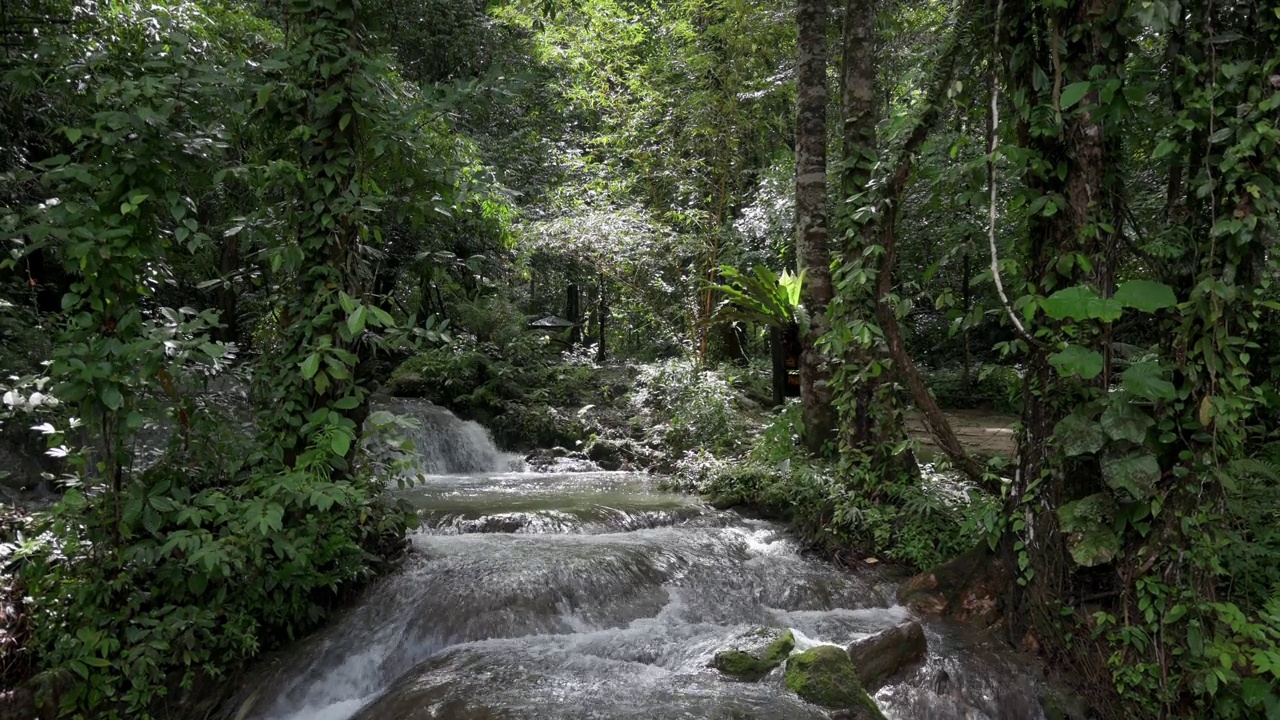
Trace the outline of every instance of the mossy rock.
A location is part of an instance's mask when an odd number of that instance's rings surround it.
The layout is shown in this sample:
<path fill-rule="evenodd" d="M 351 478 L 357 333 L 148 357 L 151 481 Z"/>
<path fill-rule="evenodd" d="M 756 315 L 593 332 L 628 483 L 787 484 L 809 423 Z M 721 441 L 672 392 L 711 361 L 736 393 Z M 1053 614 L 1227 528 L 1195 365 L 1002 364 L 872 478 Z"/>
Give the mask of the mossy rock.
<path fill-rule="evenodd" d="M 812 648 L 789 658 L 786 663 L 785 685 L 806 701 L 827 708 L 846 711 L 843 716 L 855 720 L 887 720 L 860 683 L 856 669 L 843 648 L 825 645 Z"/>
<path fill-rule="evenodd" d="M 736 649 L 722 651 L 717 653 L 712 662 L 712 666 L 727 676 L 744 681 L 756 681 L 767 675 L 776 667 L 784 662 L 795 647 L 794 635 L 788 630 L 759 652 L 753 653 Z"/>

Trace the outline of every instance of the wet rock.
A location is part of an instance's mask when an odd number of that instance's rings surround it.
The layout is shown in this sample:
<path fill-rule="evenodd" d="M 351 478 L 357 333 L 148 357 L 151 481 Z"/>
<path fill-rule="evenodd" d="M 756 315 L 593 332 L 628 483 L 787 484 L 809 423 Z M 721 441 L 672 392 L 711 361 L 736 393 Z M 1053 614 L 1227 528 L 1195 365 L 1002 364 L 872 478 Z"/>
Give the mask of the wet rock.
<path fill-rule="evenodd" d="M 839 716 L 851 720 L 887 720 L 879 708 L 860 683 L 857 671 L 845 650 L 836 646 L 822 645 L 792 656 L 786 662 L 785 683 L 788 688 L 807 701 L 820 706 L 840 711 Z"/>
<path fill-rule="evenodd" d="M 998 621 L 1001 608 L 1000 600 L 1004 595 L 1010 579 L 996 556 L 982 547 L 962 554 L 938 567 L 920 574 L 908 580 L 899 588 L 898 599 L 901 604 L 919 613 L 934 615 L 943 615 L 982 626 L 988 626 Z"/>
<path fill-rule="evenodd" d="M 588 459 L 598 464 L 602 469 L 611 471 L 621 469 L 624 459 L 623 449 L 616 443 L 608 440 L 598 438 L 591 441 L 586 450 Z"/>
<path fill-rule="evenodd" d="M 564 458 L 570 455 L 570 451 L 563 447 L 557 446 L 555 447 L 535 450 L 527 454 L 525 458 L 525 462 L 528 468 L 535 471 L 539 471 L 555 464 L 557 460 Z"/>
<path fill-rule="evenodd" d="M 859 640 L 849 646 L 848 653 L 857 671 L 859 679 L 866 690 L 873 692 L 881 687 L 893 676 L 908 666 L 923 659 L 927 649 L 927 643 L 921 623 L 910 621 Z"/>
<path fill-rule="evenodd" d="M 432 383 L 428 382 L 426 378 L 416 373 L 404 373 L 390 379 L 384 389 L 389 394 L 394 397 L 417 398 L 429 397 L 432 389 Z"/>
<path fill-rule="evenodd" d="M 1048 687 L 1041 699 L 1041 708 L 1046 720 L 1086 720 L 1090 717 L 1089 712 L 1089 704 L 1083 698 L 1064 688 L 1058 687 Z"/>
<path fill-rule="evenodd" d="M 761 679 L 785 661 L 795 647 L 794 635 L 788 630 L 763 646 L 748 650 L 734 648 L 718 652 L 710 665 L 728 677 L 745 681 L 755 681 Z M 761 641 L 769 638 L 770 634 L 766 631 L 757 635 Z"/>

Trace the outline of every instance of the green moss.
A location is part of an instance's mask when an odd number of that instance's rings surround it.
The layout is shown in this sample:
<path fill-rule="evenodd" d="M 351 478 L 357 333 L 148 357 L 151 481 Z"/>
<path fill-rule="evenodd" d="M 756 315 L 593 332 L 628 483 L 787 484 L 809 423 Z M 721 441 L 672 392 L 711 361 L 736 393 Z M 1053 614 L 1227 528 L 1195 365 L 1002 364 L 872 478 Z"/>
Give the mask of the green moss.
<path fill-rule="evenodd" d="M 827 708 L 849 710 L 855 720 L 886 720 L 876 704 L 865 691 L 859 681 L 854 665 L 843 648 L 832 646 L 819 646 L 789 658 L 786 663 L 785 680 L 786 686 L 807 701 Z"/>
<path fill-rule="evenodd" d="M 740 650 L 728 650 L 717 653 L 711 666 L 728 676 L 747 681 L 754 681 L 763 677 L 787 659 L 795 645 L 794 638 L 791 632 L 787 631 L 757 655 Z"/>

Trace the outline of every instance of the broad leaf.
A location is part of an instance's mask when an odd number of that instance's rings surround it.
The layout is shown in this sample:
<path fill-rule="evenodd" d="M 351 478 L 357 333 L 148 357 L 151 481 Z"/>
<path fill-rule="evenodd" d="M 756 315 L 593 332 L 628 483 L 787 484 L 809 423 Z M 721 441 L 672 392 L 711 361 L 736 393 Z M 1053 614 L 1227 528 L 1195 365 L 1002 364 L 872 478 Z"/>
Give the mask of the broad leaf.
<path fill-rule="evenodd" d="M 1059 106 L 1061 110 L 1066 110 L 1075 105 L 1090 91 L 1090 84 L 1087 80 L 1083 82 L 1078 82 L 1067 85 L 1061 92 Z"/>
<path fill-rule="evenodd" d="M 300 363 L 301 374 L 304 379 L 310 379 L 315 376 L 319 368 L 320 359 L 317 353 L 312 353 Z"/>
<path fill-rule="evenodd" d="M 1096 377 L 1102 372 L 1104 362 L 1101 354 L 1096 351 L 1075 345 L 1071 345 L 1061 351 L 1049 357 L 1049 361 L 1063 377 L 1077 375 L 1086 380 Z"/>
<path fill-rule="evenodd" d="M 1086 531 L 1101 527 L 1109 527 L 1113 524 L 1116 505 L 1114 499 L 1104 493 L 1095 493 L 1078 500 L 1064 504 L 1057 511 L 1064 531 L 1069 532 Z"/>
<path fill-rule="evenodd" d="M 339 456 L 345 456 L 350 449 L 351 441 L 351 437 L 344 432 L 339 431 L 334 433 L 331 437 L 330 442 L 330 447 L 333 453 Z"/>
<path fill-rule="evenodd" d="M 1101 417 L 1101 426 L 1108 436 L 1116 440 L 1125 440 L 1137 444 L 1144 443 L 1148 430 L 1155 425 L 1155 420 L 1141 408 L 1128 401 L 1122 394 L 1111 398 Z"/>
<path fill-rule="evenodd" d="M 1156 362 L 1141 362 L 1130 366 L 1122 375 L 1122 386 L 1128 392 L 1151 401 L 1171 400 L 1177 395 L 1174 385 L 1165 378 L 1165 368 Z"/>
<path fill-rule="evenodd" d="M 1119 319 L 1123 311 L 1123 305 L 1113 298 L 1101 298 L 1093 288 L 1085 286 L 1072 286 L 1058 291 L 1041 301 L 1040 306 L 1049 317 L 1056 319 L 1097 319 L 1109 322 Z"/>
<path fill-rule="evenodd" d="M 1160 478 L 1160 468 L 1154 455 L 1146 452 L 1135 452 L 1129 454 L 1104 458 L 1101 464 L 1104 481 L 1122 501 L 1147 501 L 1153 494 L 1156 484 Z"/>
<path fill-rule="evenodd" d="M 1120 546 L 1120 538 L 1109 528 L 1098 528 L 1087 532 L 1074 533 L 1068 536 L 1068 548 L 1073 559 L 1077 564 L 1083 567 L 1093 567 L 1111 562 L 1119 552 Z"/>
<path fill-rule="evenodd" d="M 1130 280 L 1118 285 L 1114 298 L 1126 306 L 1145 312 L 1153 312 L 1176 305 L 1177 300 L 1172 289 L 1167 284 L 1146 280 Z"/>
<path fill-rule="evenodd" d="M 1080 411 L 1076 411 L 1061 420 L 1057 425 L 1054 431 L 1054 439 L 1063 453 L 1067 456 L 1083 455 L 1096 452 L 1105 444 L 1106 438 L 1098 421 L 1090 418 Z"/>

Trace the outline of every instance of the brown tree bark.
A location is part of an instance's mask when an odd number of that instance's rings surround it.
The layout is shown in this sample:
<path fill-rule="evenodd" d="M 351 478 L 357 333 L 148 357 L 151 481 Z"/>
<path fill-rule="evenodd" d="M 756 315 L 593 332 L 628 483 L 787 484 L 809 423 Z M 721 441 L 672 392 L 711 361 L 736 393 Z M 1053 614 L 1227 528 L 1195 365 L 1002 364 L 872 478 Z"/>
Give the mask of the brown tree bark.
<path fill-rule="evenodd" d="M 841 79 L 842 157 L 839 202 L 842 208 L 844 237 L 840 262 L 851 269 L 872 262 L 868 251 L 875 245 L 874 228 L 869 225 L 858 227 L 852 219 L 852 199 L 866 192 L 877 156 L 877 123 L 880 117 L 880 103 L 876 93 L 875 40 L 876 20 L 873 0 L 845 0 Z M 895 407 L 871 408 L 877 401 L 893 403 L 892 397 L 878 398 L 880 378 L 859 377 L 851 391 L 853 407 L 844 409 L 843 428 L 848 444 L 857 447 L 869 446 L 888 430 L 901 432 L 902 428 L 876 427 L 897 414 Z M 863 315 L 868 322 L 874 314 L 874 298 L 867 288 L 849 288 L 846 313 Z M 847 361 L 857 368 L 867 367 L 873 360 L 874 350 L 854 347 Z"/>
<path fill-rule="evenodd" d="M 1090 284 L 1106 293 L 1111 288 L 1113 265 L 1107 258 L 1116 238 L 1097 229 L 1102 222 L 1121 228 L 1118 180 L 1113 159 L 1117 150 L 1111 138 L 1117 130 L 1081 107 L 1098 104 L 1097 82 L 1076 108 L 1066 111 L 1059 134 L 1033 133 L 1024 118 L 1018 129 L 1019 144 L 1037 154 L 1050 169 L 1064 164 L 1067 173 L 1027 171 L 1024 181 L 1029 189 L 1065 199 L 1065 207 L 1050 218 L 1039 213 L 1029 219 L 1025 247 L 1026 281 L 1044 295 L 1074 284 Z M 1048 362 L 1054 348 L 1044 343 L 1030 344 L 1024 387 L 1024 408 L 1018 468 L 1012 489 L 1011 506 L 1027 513 L 1029 527 L 1023 537 L 1007 536 L 1003 545 L 1004 560 L 1013 573 L 1021 573 L 1018 554 L 1011 545 L 1022 540 L 1033 580 L 1013 590 L 1008 628 L 1012 639 L 1019 640 L 1028 632 L 1042 635 L 1053 632 L 1058 618 L 1048 609 L 1067 594 L 1073 566 L 1056 513 L 1064 503 L 1092 492 L 1098 480 L 1077 476 L 1068 479 L 1051 441 L 1055 426 L 1072 407 L 1081 383 L 1060 377 Z M 1115 58 L 1124 58 L 1121 4 L 1111 0 L 1089 0 L 1046 15 L 1024 3 L 1014 6 L 1008 27 L 1011 33 L 1001 52 L 1038 52 L 1037 62 L 1054 70 L 1053 94 L 1038 101 L 1059 108 L 1061 87 L 1085 78 L 1098 79 L 1098 67 L 1117 78 L 1124 70 Z M 1009 83 L 1035 98 L 1032 63 L 1028 63 Z M 1058 259 L 1072 252 L 1090 259 L 1093 270 L 1085 271 L 1078 264 L 1064 271 Z M 1033 499 L 1026 498 L 1033 483 L 1037 488 Z"/>
<path fill-rule="evenodd" d="M 937 68 L 923 111 L 904 145 L 879 201 L 881 219 L 875 227 L 865 226 L 859 234 L 850 233 L 844 251 L 844 262 L 867 263 L 867 250 L 878 243 L 882 251 L 872 301 L 874 317 L 884 336 L 893 371 L 911 393 L 915 405 L 924 416 L 926 426 L 943 452 L 974 482 L 983 481 L 982 467 L 965 451 L 906 348 L 891 299 L 896 251 L 896 216 L 914 165 L 914 158 L 940 116 L 942 102 L 953 76 L 961 44 L 953 37 Z M 844 121 L 845 160 L 842 175 L 842 189 L 845 199 L 864 190 L 869 179 L 869 161 L 875 158 L 877 109 L 874 88 L 874 51 L 875 11 L 871 0 L 846 0 L 842 102 Z M 871 439 L 876 433 L 901 432 L 901 428 L 872 428 L 867 405 L 875 397 L 874 388 L 864 382 L 858 389 L 858 409 L 853 435 L 854 441 Z"/>
<path fill-rule="evenodd" d="M 797 0 L 798 39 L 795 202 L 797 255 L 799 268 L 805 275 L 800 297 L 809 318 L 809 326 L 802 336 L 802 353 L 800 363 L 801 398 L 804 423 L 804 444 L 810 452 L 818 453 L 832 436 L 836 424 L 830 385 L 830 369 L 815 345 L 828 328 L 827 308 L 832 296 L 828 234 L 826 153 L 827 127 L 826 118 L 827 100 L 826 79 L 827 57 L 827 3 L 823 0 Z"/>

